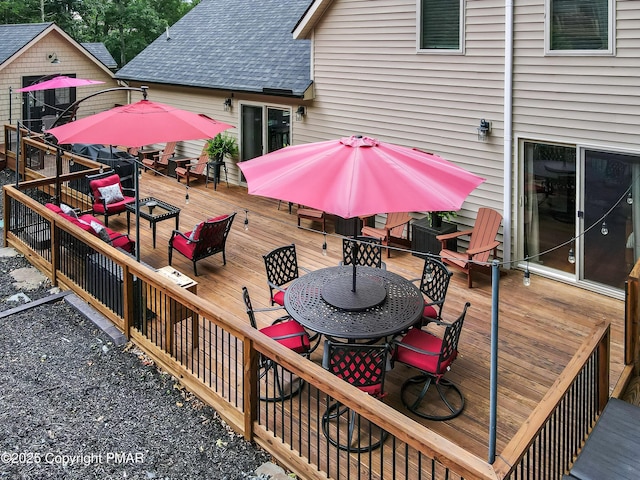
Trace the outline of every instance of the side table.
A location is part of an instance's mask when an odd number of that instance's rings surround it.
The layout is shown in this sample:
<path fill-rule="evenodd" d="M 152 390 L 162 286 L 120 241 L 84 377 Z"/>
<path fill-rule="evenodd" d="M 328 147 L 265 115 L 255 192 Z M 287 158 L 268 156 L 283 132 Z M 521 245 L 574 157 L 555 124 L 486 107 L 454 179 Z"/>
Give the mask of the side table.
<path fill-rule="evenodd" d="M 457 226 L 453 224 L 445 222 L 439 227 L 431 227 L 428 216 L 422 219 L 414 221 L 412 225 L 412 243 L 411 247 L 414 252 L 413 256 L 422 256 L 418 252 L 429 253 L 438 255 L 441 249 L 441 242 L 435 238 L 436 236 L 457 231 Z M 447 242 L 447 249 L 456 251 L 457 247 L 457 239 L 452 239 Z"/>
<path fill-rule="evenodd" d="M 192 321 L 192 338 L 193 348 L 197 348 L 199 343 L 198 314 L 172 299 L 169 299 L 168 304 L 164 294 L 158 291 L 152 291 L 148 286 L 147 297 L 147 308 L 155 313 L 157 317 L 164 326 L 166 342 L 166 349 L 168 353 L 173 354 L 173 347 L 175 343 L 174 336 L 174 324 L 190 318 Z M 171 266 L 165 266 L 156 271 L 167 279 L 179 286 L 197 295 L 197 282 L 186 275 L 180 272 Z"/>

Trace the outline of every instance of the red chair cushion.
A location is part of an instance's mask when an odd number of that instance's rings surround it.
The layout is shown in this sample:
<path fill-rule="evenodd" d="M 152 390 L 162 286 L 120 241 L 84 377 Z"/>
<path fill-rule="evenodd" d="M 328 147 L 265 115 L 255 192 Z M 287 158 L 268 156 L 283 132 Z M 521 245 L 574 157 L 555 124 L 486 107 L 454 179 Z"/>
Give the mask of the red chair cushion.
<path fill-rule="evenodd" d="M 273 296 L 274 302 L 281 306 L 284 306 L 284 300 L 285 292 L 283 291 L 278 290 Z"/>
<path fill-rule="evenodd" d="M 98 179 L 91 180 L 89 185 L 92 191 L 93 198 L 97 200 L 101 198 L 100 194 L 99 189 L 104 187 L 116 184 L 120 184 L 120 179 L 118 175 L 114 173 L 114 174 Z"/>
<path fill-rule="evenodd" d="M 396 360 L 402 363 L 413 366 L 423 371 L 439 375 L 445 372 L 447 368 L 455 358 L 456 352 L 448 359 L 442 362 L 440 366 L 440 371 L 437 370 L 438 365 L 439 353 L 442 347 L 442 339 L 430 333 L 417 328 L 412 328 L 397 346 L 396 353 Z M 401 346 L 408 345 L 435 354 L 429 355 L 413 351 Z"/>
<path fill-rule="evenodd" d="M 46 202 L 45 207 L 49 209 L 55 213 L 58 214 L 62 213 L 62 212 L 61 208 L 57 205 L 51 203 L 47 203 Z"/>
<path fill-rule="evenodd" d="M 262 328 L 259 331 L 274 339 L 284 346 L 298 353 L 304 353 L 309 350 L 310 344 L 309 338 L 303 327 L 297 322 L 293 320 L 283 322 L 274 324 L 270 326 Z M 279 339 L 277 338 L 292 334 L 302 334 L 300 335 L 293 336 L 286 338 Z"/>
<path fill-rule="evenodd" d="M 101 200 L 99 189 L 114 184 L 120 185 L 120 178 L 116 173 L 103 178 L 91 180 L 89 184 L 92 192 L 93 197 L 95 200 L 93 207 L 94 212 L 100 214 L 106 213 L 104 206 Z M 125 205 L 136 200 L 134 197 L 128 197 L 123 195 L 124 199 L 107 205 L 108 213 L 119 213 L 125 211 Z"/>
<path fill-rule="evenodd" d="M 424 307 L 423 313 L 423 317 L 436 319 L 438 316 L 437 310 L 431 305 L 429 305 Z"/>
<path fill-rule="evenodd" d="M 126 211 L 125 205 L 126 205 L 135 201 L 135 198 L 133 197 L 124 196 L 124 199 L 120 201 L 112 203 L 107 205 L 107 212 L 111 214 L 114 213 L 120 213 Z M 93 211 L 98 214 L 102 214 L 106 213 L 104 206 L 102 202 L 96 202 L 93 206 Z"/>
<path fill-rule="evenodd" d="M 190 241 L 180 235 L 176 234 L 173 239 L 172 246 L 187 258 L 192 259 L 194 250 L 196 246 L 196 243 Z M 185 234 L 188 238 L 191 232 L 187 232 Z"/>

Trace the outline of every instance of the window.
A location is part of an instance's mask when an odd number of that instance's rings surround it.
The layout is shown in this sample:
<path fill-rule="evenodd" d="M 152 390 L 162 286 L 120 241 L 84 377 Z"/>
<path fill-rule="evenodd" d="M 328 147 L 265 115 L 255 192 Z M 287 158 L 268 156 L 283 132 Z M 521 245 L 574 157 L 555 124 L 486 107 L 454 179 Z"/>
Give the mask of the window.
<path fill-rule="evenodd" d="M 553 52 L 574 52 L 595 51 L 605 53 L 612 52 L 612 0 L 549 0 L 549 11 L 547 17 L 549 33 L 549 50 Z"/>
<path fill-rule="evenodd" d="M 419 31 L 419 50 L 443 51 L 448 53 L 453 52 L 462 52 L 463 13 L 462 0 L 420 0 Z"/>

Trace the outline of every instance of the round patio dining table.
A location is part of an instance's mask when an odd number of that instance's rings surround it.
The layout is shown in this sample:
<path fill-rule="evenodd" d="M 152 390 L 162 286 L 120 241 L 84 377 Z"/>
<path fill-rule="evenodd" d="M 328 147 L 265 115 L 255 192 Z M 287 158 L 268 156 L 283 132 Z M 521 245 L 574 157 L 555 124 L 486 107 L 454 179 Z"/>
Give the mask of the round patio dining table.
<path fill-rule="evenodd" d="M 424 301 L 421 293 L 414 283 L 394 273 L 374 267 L 358 266 L 356 270 L 356 293 L 352 292 L 353 266 L 337 266 L 316 270 L 303 275 L 292 282 L 285 292 L 284 302 L 287 312 L 304 327 L 331 338 L 351 340 L 377 339 L 397 334 L 407 329 L 420 319 L 424 308 Z"/>

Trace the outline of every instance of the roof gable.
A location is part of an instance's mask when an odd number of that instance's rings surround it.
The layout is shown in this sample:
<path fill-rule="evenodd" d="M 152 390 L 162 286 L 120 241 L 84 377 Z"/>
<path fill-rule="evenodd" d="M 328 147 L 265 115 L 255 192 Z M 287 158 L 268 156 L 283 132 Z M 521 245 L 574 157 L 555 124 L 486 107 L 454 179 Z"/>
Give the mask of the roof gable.
<path fill-rule="evenodd" d="M 301 97 L 310 85 L 310 42 L 306 40 L 294 40 L 291 31 L 308 6 L 309 0 L 251 0 L 247 1 L 227 0 L 204 0 L 119 71 L 115 77 L 127 80 L 261 93 L 268 93 Z"/>
<path fill-rule="evenodd" d="M 117 69 L 117 63 L 105 46 L 104 43 L 98 42 L 94 43 L 81 43 L 82 46 L 87 50 L 95 57 L 106 66 L 111 69 Z"/>
<path fill-rule="evenodd" d="M 33 24 L 14 24 L 0 25 L 0 66 L 15 54 L 47 29 L 53 25 L 52 23 L 35 23 Z"/>

